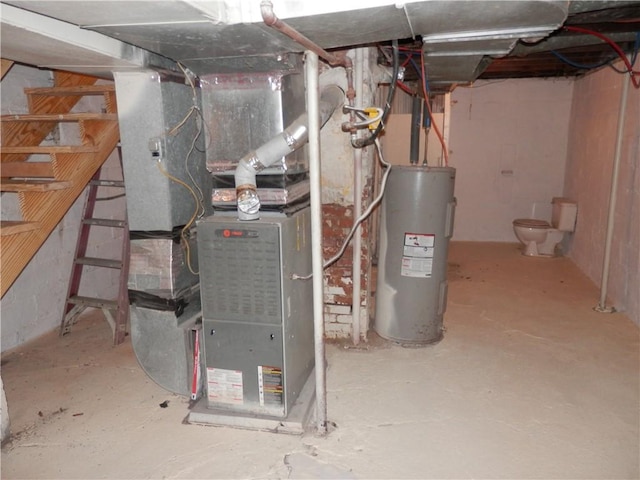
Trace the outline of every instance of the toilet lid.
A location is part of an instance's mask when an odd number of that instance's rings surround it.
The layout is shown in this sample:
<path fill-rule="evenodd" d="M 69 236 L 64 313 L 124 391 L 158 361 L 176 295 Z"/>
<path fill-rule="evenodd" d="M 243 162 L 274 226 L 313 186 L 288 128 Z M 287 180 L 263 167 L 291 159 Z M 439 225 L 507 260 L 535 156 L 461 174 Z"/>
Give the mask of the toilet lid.
<path fill-rule="evenodd" d="M 515 225 L 524 227 L 537 229 L 550 228 L 550 225 L 547 221 L 535 219 L 517 219 L 513 221 L 514 226 Z"/>

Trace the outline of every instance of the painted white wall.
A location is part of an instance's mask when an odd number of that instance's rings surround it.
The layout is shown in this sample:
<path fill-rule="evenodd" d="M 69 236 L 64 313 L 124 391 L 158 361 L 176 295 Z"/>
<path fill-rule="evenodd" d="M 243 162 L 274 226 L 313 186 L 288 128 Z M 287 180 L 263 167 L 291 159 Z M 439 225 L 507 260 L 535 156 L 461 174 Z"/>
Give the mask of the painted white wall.
<path fill-rule="evenodd" d="M 1 352 L 6 351 L 59 327 L 62 317 L 63 306 L 67 290 L 85 195 L 84 192 L 70 209 L 0 302 Z M 1 97 L 2 113 L 24 113 L 28 111 L 22 88 L 52 86 L 51 73 L 15 64 L 2 81 Z M 114 286 L 117 286 L 117 275 L 114 279 L 115 270 L 100 269 L 100 275 L 95 271 L 89 271 L 83 279 L 81 293 L 104 298 L 115 296 Z M 97 232 L 90 242 L 89 255 L 111 258 L 118 258 L 120 242 L 112 233 Z M 2 197 L 2 218 L 19 218 L 18 205 L 14 195 L 5 193 Z M 123 208 L 124 199 L 107 205 L 98 204 L 95 211 L 105 218 L 123 218 L 118 210 Z M 105 178 L 121 178 L 118 158 L 112 155 L 103 169 Z M 74 111 L 86 111 L 90 106 L 86 103 L 76 105 Z M 63 129 L 60 134 L 63 141 L 74 133 Z M 97 102 L 93 99 L 85 102 Z"/>
<path fill-rule="evenodd" d="M 574 261 L 597 285 L 601 286 L 601 280 L 613 162 L 614 157 L 622 83 L 629 77 L 620 75 L 611 69 L 605 68 L 576 81 L 571 112 L 571 126 L 565 183 L 565 193 L 578 201 L 578 218 L 575 233 L 571 241 L 569 255 Z M 640 91 L 630 86 L 629 90 L 621 156 L 609 280 L 609 298 L 615 308 L 625 312 L 640 327 Z M 598 302 L 598 298 L 594 298 L 594 307 Z M 623 68 L 620 61 L 617 68 Z"/>
<path fill-rule="evenodd" d="M 458 202 L 453 240 L 516 242 L 511 223 L 515 218 L 531 218 L 550 219 L 552 196 L 562 196 L 573 85 L 572 80 L 515 79 L 495 82 L 481 81 L 468 88 L 456 88 L 451 97 L 450 166 L 457 168 L 455 193 Z"/>

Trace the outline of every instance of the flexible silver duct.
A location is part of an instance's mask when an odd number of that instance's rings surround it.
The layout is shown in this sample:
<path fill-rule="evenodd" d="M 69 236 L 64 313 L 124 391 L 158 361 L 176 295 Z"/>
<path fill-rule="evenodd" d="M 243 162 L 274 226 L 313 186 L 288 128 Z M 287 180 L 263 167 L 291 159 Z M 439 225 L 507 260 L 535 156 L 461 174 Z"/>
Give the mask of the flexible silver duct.
<path fill-rule="evenodd" d="M 291 123 L 284 131 L 242 158 L 235 170 L 236 195 L 238 208 L 238 219 L 243 220 L 255 220 L 259 219 L 260 201 L 257 194 L 256 179 L 256 174 L 268 167 L 286 155 L 296 150 L 306 143 L 308 138 L 308 114 L 304 113 Z M 344 91 L 336 85 L 329 85 L 323 89 L 320 97 L 319 108 L 320 123 L 321 127 L 326 123 L 333 113 L 344 101 Z"/>

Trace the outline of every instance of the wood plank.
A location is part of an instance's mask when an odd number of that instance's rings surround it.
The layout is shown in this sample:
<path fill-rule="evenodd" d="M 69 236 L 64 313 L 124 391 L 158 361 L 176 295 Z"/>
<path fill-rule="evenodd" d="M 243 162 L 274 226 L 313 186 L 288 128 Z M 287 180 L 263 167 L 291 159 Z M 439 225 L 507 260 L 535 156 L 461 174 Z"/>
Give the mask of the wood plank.
<path fill-rule="evenodd" d="M 68 153 L 94 153 L 97 151 L 97 147 L 92 145 L 54 145 L 50 146 L 27 146 L 5 147 L 0 146 L 0 153 L 5 154 L 45 154 Z"/>
<path fill-rule="evenodd" d="M 117 114 L 105 113 L 98 113 L 89 112 L 85 113 L 36 114 L 26 114 L 4 115 L 0 116 L 0 120 L 4 122 L 76 122 L 84 120 L 102 120 L 117 121 Z"/>
<path fill-rule="evenodd" d="M 0 80 L 6 75 L 11 68 L 14 62 L 10 60 L 5 59 L 1 59 L 1 68 L 0 66 L 1 73 Z"/>
<path fill-rule="evenodd" d="M 73 178 L 73 186 L 67 190 L 54 191 L 44 194 L 36 192 L 25 192 L 19 194 L 22 216 L 25 221 L 35 221 L 41 223 L 41 228 L 21 235 L 4 237 L 0 251 L 0 263 L 2 270 L 2 281 L 0 285 L 2 297 L 8 291 L 19 275 L 74 202 L 82 192 L 97 170 L 109 156 L 116 147 L 119 141 L 119 130 L 117 122 L 110 122 L 103 125 L 103 132 L 100 136 L 99 151 L 85 162 L 68 166 L 69 172 L 60 178 Z"/>
<path fill-rule="evenodd" d="M 25 178 L 42 177 L 47 177 L 51 178 L 54 177 L 53 164 L 50 162 L 5 162 L 1 164 L 0 171 L 1 178 L 21 177 Z"/>
<path fill-rule="evenodd" d="M 7 146 L 38 145 L 57 127 L 57 122 L 45 122 L 38 124 L 31 122 L 1 122 L 1 129 L 2 145 Z M 82 97 L 78 96 L 63 96 L 57 97 L 35 96 L 27 96 L 30 113 L 68 113 Z M 69 86 L 94 84 L 98 78 L 68 72 L 54 71 L 54 86 Z M 25 161 L 29 154 L 11 154 L 1 160 L 6 161 Z"/>
<path fill-rule="evenodd" d="M 27 180 L 5 179 L 4 178 L 0 180 L 0 192 L 44 192 L 67 189 L 73 186 L 73 182 L 67 181 L 57 181 L 35 180 Z"/>
<path fill-rule="evenodd" d="M 28 88 L 24 89 L 25 95 L 66 96 L 73 95 L 77 96 L 96 95 L 101 95 L 106 93 L 115 91 L 115 86 L 112 84 L 95 84 L 91 85 L 83 85 L 59 87 L 50 87 Z"/>
<path fill-rule="evenodd" d="M 0 236 L 6 236 L 13 235 L 30 231 L 38 229 L 41 225 L 37 222 L 11 221 L 0 221 Z"/>

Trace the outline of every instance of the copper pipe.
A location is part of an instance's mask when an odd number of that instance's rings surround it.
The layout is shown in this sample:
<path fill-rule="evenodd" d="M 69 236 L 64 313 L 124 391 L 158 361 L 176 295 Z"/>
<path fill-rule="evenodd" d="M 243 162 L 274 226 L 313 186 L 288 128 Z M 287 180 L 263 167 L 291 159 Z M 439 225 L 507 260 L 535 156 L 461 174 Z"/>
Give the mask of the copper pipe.
<path fill-rule="evenodd" d="M 332 66 L 341 66 L 345 68 L 347 79 L 347 88 L 346 95 L 349 106 L 353 107 L 356 94 L 353 84 L 353 66 L 351 58 L 344 52 L 334 54 L 327 51 L 298 31 L 277 17 L 274 11 L 272 2 L 268 0 L 262 0 L 261 5 L 261 14 L 265 24 L 279 31 L 301 45 L 307 50 L 314 52 L 321 58 L 328 62 Z M 352 110 L 350 113 L 350 122 L 352 125 L 355 121 L 355 114 Z M 349 129 L 353 135 L 356 129 Z"/>
<path fill-rule="evenodd" d="M 312 51 L 325 60 L 332 66 L 342 66 L 344 67 L 351 66 L 351 59 L 346 56 L 341 56 L 333 54 L 325 50 L 314 42 L 281 20 L 275 15 L 271 1 L 267 0 L 261 1 L 261 12 L 264 23 L 269 26 L 279 31 L 287 36 L 307 49 Z"/>

